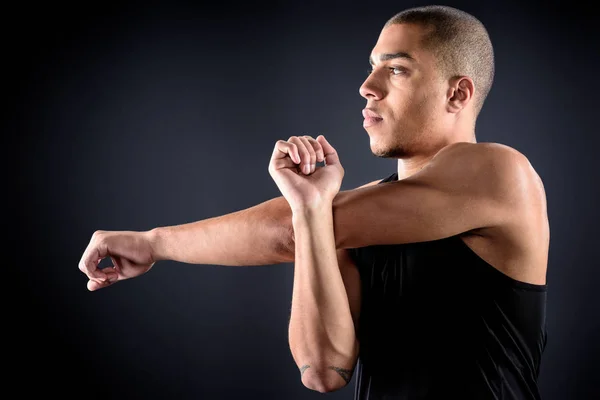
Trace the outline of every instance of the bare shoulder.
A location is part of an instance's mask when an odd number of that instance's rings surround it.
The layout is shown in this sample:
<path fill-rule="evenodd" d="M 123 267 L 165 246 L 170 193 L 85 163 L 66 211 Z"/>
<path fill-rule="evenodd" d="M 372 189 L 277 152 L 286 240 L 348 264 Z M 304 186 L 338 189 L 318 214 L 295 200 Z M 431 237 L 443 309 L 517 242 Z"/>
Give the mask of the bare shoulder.
<path fill-rule="evenodd" d="M 488 195 L 490 200 L 506 217 L 503 224 L 467 232 L 462 237 L 463 241 L 477 254 L 486 261 L 514 279 L 535 284 L 545 284 L 549 242 L 549 226 L 544 185 L 539 175 L 526 156 L 521 152 L 507 145 L 496 143 L 458 143 L 446 147 L 436 155 L 440 164 L 440 170 L 464 173 L 463 177 L 469 180 L 480 190 Z"/>
<path fill-rule="evenodd" d="M 509 201 L 512 207 L 517 206 L 519 201 L 523 206 L 531 204 L 532 196 L 539 201 L 545 202 L 545 191 L 541 178 L 527 157 L 521 152 L 514 148 L 504 144 L 490 142 L 476 143 L 459 142 L 446 146 L 435 155 L 431 162 L 423 171 L 430 169 L 424 174 L 430 174 L 440 184 L 461 186 L 459 190 L 465 190 L 467 185 L 472 189 L 486 193 L 501 201 Z"/>
<path fill-rule="evenodd" d="M 543 183 L 541 178 L 525 154 L 510 146 L 498 143 L 488 142 L 481 143 L 457 143 L 446 147 L 439 152 L 435 158 L 439 159 L 439 171 L 448 171 L 455 174 L 459 171 L 463 174 L 453 176 L 460 181 L 460 175 L 466 180 L 473 182 L 499 200 L 509 202 L 512 210 L 523 207 L 527 212 L 531 211 L 531 207 L 539 208 L 546 213 L 546 195 Z"/>
<path fill-rule="evenodd" d="M 447 146 L 441 149 L 434 157 L 432 161 L 436 163 L 444 164 L 446 167 L 454 165 L 460 165 L 465 166 L 465 161 L 469 161 L 469 164 L 476 163 L 477 166 L 484 166 L 480 163 L 487 165 L 494 165 L 498 167 L 525 167 L 530 168 L 534 172 L 529 161 L 525 155 L 516 149 L 507 145 L 498 143 L 490 142 L 473 143 L 465 142 L 458 142 Z"/>

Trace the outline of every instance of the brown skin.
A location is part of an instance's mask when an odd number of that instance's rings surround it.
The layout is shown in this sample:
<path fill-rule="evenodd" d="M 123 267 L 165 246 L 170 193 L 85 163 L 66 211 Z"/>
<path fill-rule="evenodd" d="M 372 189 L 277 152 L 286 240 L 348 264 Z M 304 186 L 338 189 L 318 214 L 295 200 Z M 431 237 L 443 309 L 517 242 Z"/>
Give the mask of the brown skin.
<path fill-rule="evenodd" d="M 472 80 L 468 76 L 446 77 L 441 75 L 432 52 L 420 45 L 427 29 L 415 24 L 395 24 L 383 29 L 370 56 L 373 68 L 372 72 L 360 88 L 360 93 L 367 101 L 366 107 L 381 115 L 384 119 L 378 124 L 366 128 L 371 140 L 371 148 L 374 155 L 398 157 L 398 177 L 413 186 L 415 204 L 406 203 L 406 207 L 416 211 L 426 205 L 422 211 L 443 228 L 438 236 L 431 228 L 421 237 L 416 231 L 409 231 L 414 239 L 438 238 L 448 234 L 461 234 L 465 243 L 484 259 L 510 276 L 527 282 L 541 284 L 545 282 L 549 235 L 545 195 L 541 180 L 525 157 L 511 147 L 489 143 L 476 144 L 474 137 L 476 114 L 473 100 L 478 94 Z M 477 202 L 470 207 L 469 214 L 456 221 L 457 212 L 450 213 L 441 208 L 441 215 L 436 216 L 432 207 L 437 203 L 458 207 Z M 491 215 L 497 206 L 507 208 L 507 217 Z M 413 58 L 400 57 L 385 59 L 384 54 L 397 54 L 403 52 Z M 481 165 L 493 175 L 486 175 L 483 170 L 474 170 L 473 165 Z M 435 202 L 420 201 L 428 197 L 434 198 Z M 464 187 L 458 185 L 457 179 L 464 179 Z M 480 214 L 472 214 L 473 208 L 481 209 Z M 416 176 L 426 166 L 430 169 Z M 437 161 L 431 161 L 438 154 Z"/>
<path fill-rule="evenodd" d="M 476 116 L 473 107 L 477 91 L 469 77 L 444 78 L 436 71 L 434 56 L 419 46 L 423 29 L 413 25 L 394 25 L 383 29 L 371 55 L 375 68 L 359 90 L 367 101 L 366 106 L 381 114 L 384 121 L 367 129 L 373 153 L 380 156 L 398 158 L 399 181 L 376 185 L 379 179 L 364 187 L 336 193 L 331 205 L 331 225 L 333 229 L 338 268 L 343 282 L 353 323 L 357 322 L 360 311 L 360 277 L 344 249 L 379 244 L 398 244 L 432 240 L 457 235 L 479 256 L 500 271 L 517 280 L 534 284 L 545 284 L 548 258 L 549 232 L 545 193 L 541 180 L 524 155 L 505 145 L 490 143 L 475 143 L 473 136 Z M 157 228 L 147 232 L 101 232 L 93 236 L 78 266 L 89 277 L 88 288 L 92 290 L 108 286 L 114 282 L 145 273 L 157 260 L 166 259 L 199 264 L 236 265 L 260 265 L 294 261 L 296 248 L 292 210 L 285 198 L 281 197 L 242 211 L 202 221 L 171 227 Z M 307 387 L 324 392 L 336 390 L 347 384 L 348 372 L 339 370 L 354 368 L 358 351 L 358 342 L 345 338 L 339 342 L 318 341 L 322 347 L 311 349 L 320 357 L 307 369 L 302 360 L 296 361 L 305 375 L 311 370 L 320 372 L 302 380 Z M 287 141 L 296 145 L 302 164 L 309 164 L 313 174 L 316 156 L 322 149 L 314 139 L 293 137 Z M 298 224 L 306 235 L 323 219 L 310 215 Z M 381 54 L 405 52 L 413 56 L 416 63 L 398 59 L 382 61 Z M 111 255 L 117 266 L 100 272 L 97 268 L 98 259 Z"/>
<path fill-rule="evenodd" d="M 337 379 L 344 376 L 348 382 L 355 361 L 357 346 L 354 323 L 344 282 L 338 265 L 333 224 L 333 202 L 340 189 L 344 173 L 337 151 L 322 135 L 315 140 L 309 137 L 292 138 L 287 142 L 277 141 L 270 164 L 269 172 L 292 209 L 292 220 L 295 239 L 295 261 L 291 313 L 288 334 L 291 353 L 301 372 L 302 383 L 308 388 L 321 392 L 330 390 L 329 378 Z M 324 159 L 325 166 L 314 170 L 310 168 L 303 174 L 297 166 L 301 160 L 299 153 L 300 147 L 310 152 L 315 148 L 315 159 Z M 331 374 L 340 374 L 337 378 Z"/>
<path fill-rule="evenodd" d="M 428 163 L 435 154 L 447 145 L 458 142 L 474 142 L 475 119 L 472 100 L 475 93 L 473 81 L 467 75 L 449 79 L 441 75 L 437 68 L 434 56 L 420 45 L 422 37 L 425 32 L 421 26 L 410 24 L 396 24 L 383 29 L 369 59 L 372 64 L 372 72 L 361 86 L 359 92 L 367 101 L 366 107 L 383 116 L 383 121 L 375 126 L 366 128 L 369 135 L 372 152 L 377 156 L 398 158 L 398 168 L 399 180 L 408 177 Z M 386 59 L 385 55 L 402 53 L 409 54 L 411 58 L 401 57 Z"/>
<path fill-rule="evenodd" d="M 302 381 L 307 387 L 320 392 L 334 391 L 346 385 L 353 372 L 360 346 L 355 337 L 350 337 L 360 314 L 360 277 L 345 248 L 377 244 L 405 243 L 432 240 L 457 235 L 482 258 L 514 279 L 536 284 L 545 284 L 549 236 L 544 190 L 541 181 L 525 157 L 507 146 L 490 143 L 476 144 L 474 138 L 475 115 L 474 106 L 475 86 L 469 77 L 444 78 L 437 69 L 433 55 L 419 46 L 424 30 L 417 25 L 393 25 L 383 30 L 371 55 L 373 71 L 360 88 L 360 93 L 367 101 L 367 108 L 384 118 L 379 123 L 365 128 L 371 139 L 371 149 L 376 156 L 398 158 L 399 181 L 381 185 L 373 185 L 335 197 L 333 207 L 339 209 L 335 216 L 353 208 L 353 220 L 335 219 L 336 244 L 328 248 L 327 224 L 322 223 L 331 212 L 327 206 L 312 213 L 320 216 L 293 226 L 297 235 L 296 256 L 296 269 L 305 272 L 304 278 L 299 272 L 294 281 L 294 297 L 302 298 L 302 312 L 293 308 L 290 329 L 290 344 L 295 361 L 302 372 Z M 292 138 L 288 142 L 319 155 L 323 151 L 318 143 Z M 326 273 L 339 269 L 349 302 L 341 301 L 337 296 L 339 282 Z M 359 225 L 363 228 L 362 237 L 352 236 Z M 389 58 L 384 55 L 400 53 L 412 56 Z M 336 261 L 331 261 L 331 254 L 336 249 Z M 348 307 L 353 323 L 348 322 Z"/>

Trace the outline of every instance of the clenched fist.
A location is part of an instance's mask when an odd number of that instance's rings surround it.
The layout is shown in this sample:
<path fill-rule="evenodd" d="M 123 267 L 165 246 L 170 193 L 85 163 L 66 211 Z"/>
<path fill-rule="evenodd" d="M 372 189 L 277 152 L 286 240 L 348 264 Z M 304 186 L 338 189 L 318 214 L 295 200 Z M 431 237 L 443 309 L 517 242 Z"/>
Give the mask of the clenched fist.
<path fill-rule="evenodd" d="M 276 144 L 270 162 L 268 170 L 281 192 L 288 202 L 293 211 L 330 204 L 340 189 L 344 175 L 344 171 L 336 151 L 322 134 L 315 139 L 309 136 L 292 136 L 287 141 L 279 140 Z M 325 161 L 325 166 L 317 168 L 316 161 Z"/>

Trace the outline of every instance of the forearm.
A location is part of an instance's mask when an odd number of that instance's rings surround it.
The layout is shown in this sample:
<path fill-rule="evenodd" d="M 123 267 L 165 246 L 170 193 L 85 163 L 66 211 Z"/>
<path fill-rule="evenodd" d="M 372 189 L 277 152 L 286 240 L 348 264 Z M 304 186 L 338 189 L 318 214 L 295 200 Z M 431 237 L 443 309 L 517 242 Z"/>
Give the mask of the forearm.
<path fill-rule="evenodd" d="M 292 213 L 288 203 L 283 197 L 278 197 L 249 208 L 221 216 L 179 225 L 155 228 L 149 231 L 153 245 L 153 253 L 155 260 L 172 260 L 185 263 L 235 266 L 266 265 L 294 261 L 292 224 L 291 219 Z"/>
<path fill-rule="evenodd" d="M 289 330 L 289 343 L 293 357 L 299 367 L 310 366 L 303 372 L 303 382 L 323 382 L 324 375 L 335 380 L 336 373 L 328 374 L 328 370 L 337 370 L 349 373 L 353 366 L 356 341 L 353 322 L 346 292 L 337 261 L 333 224 L 333 216 L 331 206 L 319 210 L 293 214 L 293 225 L 295 236 L 295 261 L 291 316 Z"/>

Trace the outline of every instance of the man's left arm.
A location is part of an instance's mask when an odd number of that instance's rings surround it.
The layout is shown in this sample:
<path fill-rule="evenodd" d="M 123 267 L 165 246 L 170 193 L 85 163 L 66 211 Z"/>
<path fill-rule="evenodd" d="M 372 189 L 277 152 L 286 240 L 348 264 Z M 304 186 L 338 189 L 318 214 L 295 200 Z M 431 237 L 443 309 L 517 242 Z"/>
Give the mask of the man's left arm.
<path fill-rule="evenodd" d="M 336 248 L 354 248 L 372 245 L 397 244 L 437 240 L 469 231 L 482 230 L 516 223 L 524 217 L 527 203 L 540 192 L 539 178 L 524 155 L 508 146 L 492 143 L 457 143 L 442 149 L 423 170 L 405 179 L 347 191 L 340 191 L 333 201 L 333 211 Z"/>

